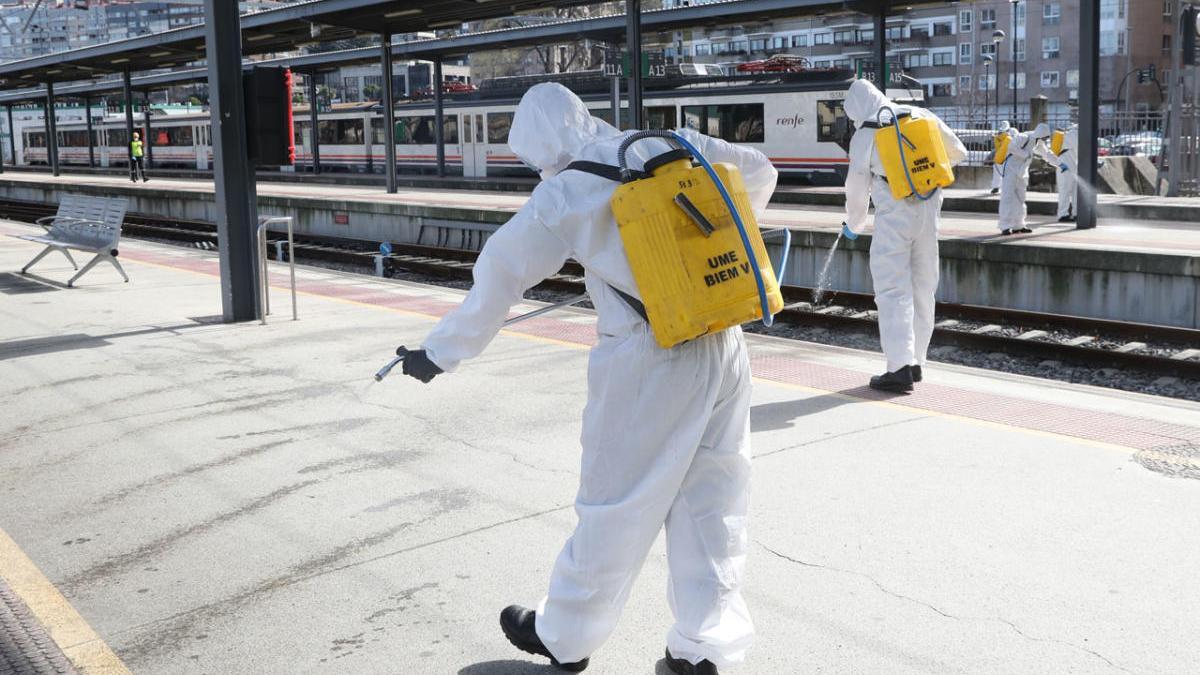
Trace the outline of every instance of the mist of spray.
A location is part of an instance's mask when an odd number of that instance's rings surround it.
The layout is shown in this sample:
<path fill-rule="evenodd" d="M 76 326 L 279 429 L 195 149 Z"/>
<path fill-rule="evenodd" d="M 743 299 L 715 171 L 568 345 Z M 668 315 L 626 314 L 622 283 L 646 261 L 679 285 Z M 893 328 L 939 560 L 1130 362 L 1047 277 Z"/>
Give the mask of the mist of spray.
<path fill-rule="evenodd" d="M 834 255 L 843 237 L 842 232 L 839 232 L 832 246 L 826 256 L 824 262 L 817 278 L 817 282 L 813 292 L 813 305 L 819 304 L 828 291 L 831 284 L 830 274 L 829 274 Z"/>

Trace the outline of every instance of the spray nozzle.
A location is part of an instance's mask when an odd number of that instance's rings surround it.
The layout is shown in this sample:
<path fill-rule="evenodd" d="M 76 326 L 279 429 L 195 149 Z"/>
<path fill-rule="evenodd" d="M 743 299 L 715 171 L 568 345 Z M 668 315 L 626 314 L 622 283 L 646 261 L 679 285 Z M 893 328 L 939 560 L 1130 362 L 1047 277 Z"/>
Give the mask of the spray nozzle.
<path fill-rule="evenodd" d="M 401 346 L 396 349 L 396 356 L 387 364 L 373 375 L 376 382 L 381 382 L 384 378 L 388 376 L 393 368 L 404 360 L 408 353 L 407 347 Z"/>

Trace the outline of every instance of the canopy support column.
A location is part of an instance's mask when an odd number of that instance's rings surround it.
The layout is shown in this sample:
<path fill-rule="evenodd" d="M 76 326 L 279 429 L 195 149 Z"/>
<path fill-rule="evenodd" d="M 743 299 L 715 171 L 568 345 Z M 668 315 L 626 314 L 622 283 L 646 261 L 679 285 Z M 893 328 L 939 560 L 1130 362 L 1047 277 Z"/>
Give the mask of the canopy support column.
<path fill-rule="evenodd" d="M 131 77 L 129 69 L 123 70 L 123 98 L 125 111 L 126 133 L 126 141 L 124 151 L 127 163 L 130 167 L 131 175 L 133 170 L 131 144 L 134 127 L 133 114 L 133 92 L 131 82 Z"/>
<path fill-rule="evenodd" d="M 312 168 L 314 175 L 319 175 L 321 171 L 319 140 L 320 136 L 319 132 L 318 97 L 315 71 L 308 73 L 308 94 L 310 110 L 310 141 Z"/>
<path fill-rule="evenodd" d="M 223 318 L 227 322 L 248 321 L 258 319 L 259 293 L 257 210 L 255 173 L 248 157 L 243 82 L 239 4 L 224 0 L 205 0 L 205 34 L 214 158 L 214 177 Z"/>
<path fill-rule="evenodd" d="M 47 138 L 46 145 L 48 162 L 53 176 L 60 176 L 57 136 L 56 106 L 53 82 L 47 82 L 46 89 L 45 114 L 44 118 Z"/>
<path fill-rule="evenodd" d="M 1094 189 L 1080 189 L 1080 186 L 1095 186 L 1098 178 L 1099 85 L 1100 39 L 1099 3 L 1080 2 L 1080 56 L 1078 152 L 1077 172 L 1080 185 L 1075 186 L 1077 191 L 1075 204 L 1077 229 L 1090 229 L 1096 227 L 1097 196 Z"/>
<path fill-rule="evenodd" d="M 145 169 L 148 170 L 152 168 L 153 162 L 153 144 L 151 140 L 151 122 L 150 99 L 150 91 L 146 90 L 143 97 L 143 106 L 144 128 L 145 138 L 143 139 L 145 150 Z"/>
<path fill-rule="evenodd" d="M 384 135 L 387 193 L 397 193 L 397 174 L 395 144 L 395 120 L 393 82 L 392 36 L 389 32 L 382 34 L 381 55 Z"/>
<path fill-rule="evenodd" d="M 86 123 L 86 129 L 88 149 L 88 164 L 89 168 L 95 168 L 95 152 L 93 136 L 93 127 L 91 111 L 92 105 L 92 100 L 90 95 L 85 95 L 83 100 L 84 106 L 84 112 Z"/>
<path fill-rule="evenodd" d="M 434 60 L 433 77 L 433 88 L 435 108 L 434 130 L 435 135 L 437 166 L 437 177 L 446 177 L 445 154 L 443 93 L 442 80 L 442 61 L 440 56 Z"/>
<path fill-rule="evenodd" d="M 629 64 L 630 72 L 626 73 L 627 78 L 629 109 L 628 115 L 631 129 L 644 129 L 644 114 L 642 102 L 643 87 L 642 74 L 641 6 L 640 0 L 626 0 L 626 48 L 629 53 Z"/>

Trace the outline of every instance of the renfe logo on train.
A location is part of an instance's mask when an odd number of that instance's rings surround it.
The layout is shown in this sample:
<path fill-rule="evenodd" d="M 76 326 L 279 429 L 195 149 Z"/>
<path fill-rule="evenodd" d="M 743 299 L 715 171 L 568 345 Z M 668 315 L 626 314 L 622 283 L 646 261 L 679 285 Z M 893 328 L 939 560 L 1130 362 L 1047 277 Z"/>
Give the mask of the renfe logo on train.
<path fill-rule="evenodd" d="M 706 286 L 710 287 L 737 278 L 743 274 L 751 274 L 750 263 L 740 263 L 736 250 L 731 250 L 725 253 L 709 258 L 707 262 L 710 269 L 715 271 L 704 276 Z"/>

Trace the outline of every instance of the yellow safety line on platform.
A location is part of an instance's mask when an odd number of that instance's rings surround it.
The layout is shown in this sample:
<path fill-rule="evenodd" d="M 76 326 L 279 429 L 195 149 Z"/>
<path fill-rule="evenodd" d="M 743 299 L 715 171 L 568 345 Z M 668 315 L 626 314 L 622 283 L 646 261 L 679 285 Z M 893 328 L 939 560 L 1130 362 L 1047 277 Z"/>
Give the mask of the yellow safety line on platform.
<path fill-rule="evenodd" d="M 847 401 L 871 404 L 909 412 L 918 412 L 928 416 L 959 421 L 998 430 L 1015 430 L 1045 438 L 1064 440 L 1088 446 L 1134 454 L 1139 450 L 1129 446 L 1098 441 L 1065 434 L 1000 423 L 976 418 L 890 402 L 857 397 L 839 392 L 755 376 L 756 381 L 795 389 L 821 395 L 830 395 Z M 409 316 L 437 320 L 442 317 L 426 313 L 358 301 L 320 293 L 298 290 L 298 294 L 379 310 L 385 310 Z M 592 347 L 583 344 L 534 335 L 517 331 L 502 329 L 500 333 L 537 342 L 586 350 Z M 127 261 L 179 272 L 186 272 L 213 278 L 213 274 L 159 263 L 128 258 Z M 283 287 L 271 286 L 278 289 L 287 289 Z"/>
<path fill-rule="evenodd" d="M 85 675 L 131 675 L 130 671 L 61 593 L 42 573 L 11 537 L 0 528 L 0 575 L 17 596 L 26 604 L 32 614 L 46 629 L 50 636 L 76 669 Z"/>

